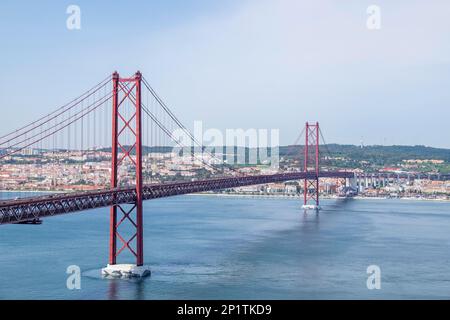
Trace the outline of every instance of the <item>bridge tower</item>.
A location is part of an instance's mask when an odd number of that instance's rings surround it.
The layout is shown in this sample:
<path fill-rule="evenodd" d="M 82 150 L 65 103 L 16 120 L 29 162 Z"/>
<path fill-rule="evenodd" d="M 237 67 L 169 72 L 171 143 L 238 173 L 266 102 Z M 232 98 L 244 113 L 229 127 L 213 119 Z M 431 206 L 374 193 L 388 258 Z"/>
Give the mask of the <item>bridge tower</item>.
<path fill-rule="evenodd" d="M 319 202 L 319 163 L 320 159 L 319 154 L 319 148 L 320 134 L 319 123 L 317 122 L 313 124 L 306 122 L 305 135 L 304 160 L 304 167 L 303 169 L 306 174 L 304 181 L 304 202 L 302 207 L 305 209 L 313 209 L 318 210 L 320 209 Z"/>
<path fill-rule="evenodd" d="M 120 186 L 118 177 L 119 167 L 126 162 L 130 166 L 135 168 L 134 178 L 135 198 L 131 203 L 124 205 L 113 205 L 110 209 L 109 265 L 101 271 L 106 276 L 145 276 L 150 274 L 149 268 L 144 266 L 143 247 L 143 198 L 142 191 L 143 187 L 142 172 L 142 119 L 141 90 L 142 74 L 138 71 L 132 78 L 121 78 L 116 71 L 112 76 L 113 85 L 112 100 L 112 149 L 111 172 L 111 190 Z M 136 260 L 136 264 L 117 264 L 117 258 L 123 251 L 128 251 Z M 128 225 L 128 229 L 124 228 L 123 232 L 132 233 L 129 237 L 125 236 L 119 228 L 123 226 L 125 221 Z M 122 216 L 118 220 L 118 212 Z M 118 248 L 118 239 L 120 244 Z"/>

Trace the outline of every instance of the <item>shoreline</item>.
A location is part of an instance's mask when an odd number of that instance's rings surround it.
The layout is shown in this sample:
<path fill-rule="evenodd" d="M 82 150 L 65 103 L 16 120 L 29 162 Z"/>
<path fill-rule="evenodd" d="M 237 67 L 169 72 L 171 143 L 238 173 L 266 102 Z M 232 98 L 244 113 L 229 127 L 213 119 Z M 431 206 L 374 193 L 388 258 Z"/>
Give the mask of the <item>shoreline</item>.
<path fill-rule="evenodd" d="M 247 198 L 270 199 L 277 199 L 296 200 L 300 199 L 300 195 L 262 195 L 240 194 L 236 193 L 232 194 L 228 193 L 209 193 L 206 192 L 202 193 L 191 193 L 185 195 L 196 196 L 209 196 L 224 197 Z M 402 197 L 396 198 L 378 197 L 374 197 L 356 196 L 350 199 L 359 200 L 392 200 L 415 201 L 430 201 L 447 203 L 450 202 L 450 199 L 442 199 L 420 198 Z M 62 193 L 70 193 L 70 191 L 54 191 L 46 190 L 48 191 L 32 190 L 21 190 L 17 191 L 9 190 L 0 190 L 0 193 L 51 193 L 55 194 Z M 342 200 L 346 198 L 343 198 L 326 196 L 322 196 L 321 199 L 328 200 Z"/>
<path fill-rule="evenodd" d="M 0 193 L 68 193 L 67 191 L 55 190 L 54 191 L 50 190 L 13 190 L 0 190 Z"/>
<path fill-rule="evenodd" d="M 187 195 L 198 196 L 207 196 L 226 197 L 249 198 L 257 198 L 262 199 L 260 198 L 270 199 L 277 198 L 275 199 L 298 200 L 301 196 L 276 195 L 260 195 L 238 194 L 212 193 L 193 193 Z M 393 200 L 416 201 L 427 201 L 446 202 L 444 203 L 450 202 L 450 199 L 439 199 L 417 198 L 407 198 L 405 197 L 401 198 L 373 197 L 367 197 L 357 196 L 350 199 L 359 200 Z M 342 200 L 346 198 L 330 197 L 321 197 L 321 199 L 328 200 Z"/>

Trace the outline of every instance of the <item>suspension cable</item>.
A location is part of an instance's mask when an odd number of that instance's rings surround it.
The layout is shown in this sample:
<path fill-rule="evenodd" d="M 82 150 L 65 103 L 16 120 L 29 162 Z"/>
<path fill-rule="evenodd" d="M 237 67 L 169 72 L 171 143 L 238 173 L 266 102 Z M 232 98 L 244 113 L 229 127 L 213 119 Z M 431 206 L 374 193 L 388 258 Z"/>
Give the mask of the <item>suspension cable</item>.
<path fill-rule="evenodd" d="M 80 115 L 76 118 L 74 119 L 70 122 L 61 127 L 56 129 L 48 134 L 36 140 L 31 142 L 28 144 L 17 149 L 15 149 L 7 153 L 0 155 L 0 159 L 2 159 L 6 157 L 16 153 L 23 150 L 32 145 L 38 143 L 38 142 L 47 138 L 67 127 L 74 123 L 83 117 L 95 110 L 102 105 L 112 98 L 112 93 L 108 98 L 101 102 L 96 106 L 90 110 Z"/>
<path fill-rule="evenodd" d="M 52 126 L 49 124 L 49 127 L 45 129 L 42 133 L 45 133 L 61 125 L 82 113 L 90 108 L 94 105 L 96 104 L 96 102 L 104 98 L 105 97 L 103 97 L 96 101 L 95 101 L 91 104 L 77 112 L 71 115 L 67 118 L 56 124 Z M 9 146 L 11 148 L 15 147 L 29 140 L 34 138 L 39 135 L 40 135 L 40 132 L 36 133 L 33 133 L 33 135 L 27 137 L 27 136 L 23 139 Z M 45 122 L 45 124 L 46 124 L 50 122 Z M 75 136 L 75 140 L 76 142 L 76 138 Z M 76 129 L 75 132 L 76 134 Z"/>
<path fill-rule="evenodd" d="M 198 142 L 192 134 L 175 115 L 167 106 L 163 101 L 158 95 L 154 89 L 153 89 L 145 78 L 146 77 L 142 77 L 144 84 L 158 103 L 175 123 L 177 124 L 179 128 L 183 130 L 184 133 L 188 135 L 192 142 L 197 145 L 201 149 L 202 153 L 206 151 L 202 144 Z M 206 152 L 210 157 L 215 159 L 221 162 L 223 166 L 226 166 L 230 170 L 241 175 L 246 175 L 239 171 L 234 168 L 230 165 L 223 162 L 223 158 L 222 160 L 208 151 Z"/>
<path fill-rule="evenodd" d="M 0 140 L 8 137 L 14 134 L 17 134 L 14 137 L 0 143 L 0 145 L 3 145 L 14 139 L 31 131 L 47 123 L 67 111 L 78 105 L 88 97 L 95 93 L 109 82 L 111 76 L 109 76 L 103 80 L 96 85 L 79 96 L 68 103 L 60 107 L 54 111 L 18 129 L 11 132 L 0 137 Z M 20 132 L 26 129 L 31 126 L 33 127 L 24 132 Z M 44 122 L 40 123 L 42 120 L 46 120 Z M 82 100 L 77 101 L 82 98 Z M 85 97 L 83 96 L 88 95 Z M 71 104 L 76 103 L 73 105 Z"/>

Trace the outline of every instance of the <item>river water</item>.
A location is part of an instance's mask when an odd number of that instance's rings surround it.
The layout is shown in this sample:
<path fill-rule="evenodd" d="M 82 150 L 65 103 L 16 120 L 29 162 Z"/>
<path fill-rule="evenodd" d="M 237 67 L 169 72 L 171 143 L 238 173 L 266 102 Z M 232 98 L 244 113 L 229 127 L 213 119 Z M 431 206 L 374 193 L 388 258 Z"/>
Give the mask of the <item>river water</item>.
<path fill-rule="evenodd" d="M 193 195 L 146 201 L 144 207 L 145 263 L 151 266 L 152 276 L 142 280 L 109 280 L 100 278 L 100 269 L 107 263 L 109 210 L 105 208 L 45 219 L 43 225 L 0 225 L 0 299 L 383 299 L 450 298 L 450 203 L 425 201 L 389 200 L 326 200 L 322 202 L 323 209 L 319 214 L 302 212 L 299 200 L 289 199 L 245 198 Z M 67 286 L 67 266 L 78 265 L 82 271 L 81 289 L 69 290 Z M 367 267 L 376 264 L 380 269 L 380 290 L 367 288 Z M 120 255 L 122 262 L 132 262 L 130 255 Z M 17 194 L 1 194 L 2 197 L 14 198 Z"/>

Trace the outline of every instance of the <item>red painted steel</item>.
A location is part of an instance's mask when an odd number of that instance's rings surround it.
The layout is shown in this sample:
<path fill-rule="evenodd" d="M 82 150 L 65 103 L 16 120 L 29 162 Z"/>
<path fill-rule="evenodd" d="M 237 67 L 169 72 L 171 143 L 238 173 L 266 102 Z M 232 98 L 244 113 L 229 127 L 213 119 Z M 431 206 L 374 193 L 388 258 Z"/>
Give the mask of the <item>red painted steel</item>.
<path fill-rule="evenodd" d="M 123 203 L 114 199 L 110 210 L 110 237 L 109 264 L 117 264 L 117 258 L 124 250 L 128 250 L 136 259 L 136 265 L 140 266 L 143 265 L 143 194 L 142 171 L 142 130 L 141 126 L 142 122 L 141 111 L 141 87 L 142 75 L 138 71 L 133 78 L 121 78 L 116 71 L 113 75 L 113 102 L 112 125 L 112 154 L 111 189 L 116 189 L 118 186 L 118 169 L 127 158 L 135 167 L 135 184 L 134 188 L 135 192 L 131 201 Z M 125 238 L 118 230 L 124 221 L 129 221 L 132 227 L 135 231 L 129 238 Z M 134 141 L 131 146 L 126 146 L 119 138 L 127 133 L 127 128 L 130 136 L 134 137 Z M 134 107 L 133 113 L 121 108 L 128 99 Z M 118 208 L 123 216 L 118 223 L 117 219 Z M 118 239 L 122 244 L 121 248 L 116 247 Z M 130 209 L 122 206 L 127 205 L 134 204 Z M 118 197 L 118 194 L 113 194 L 114 198 Z M 119 119 L 122 126 L 119 129 Z M 119 149 L 122 155 L 119 159 Z M 131 216 L 135 212 L 135 219 Z M 131 84 L 130 89 L 126 84 Z M 133 151 L 136 152 L 133 159 Z M 135 249 L 132 244 L 135 241 Z"/>
<path fill-rule="evenodd" d="M 117 130 L 118 122 L 118 117 L 117 113 L 118 107 L 118 88 L 119 74 L 116 72 L 114 72 L 112 77 L 113 83 L 112 122 L 112 145 L 111 176 L 110 185 L 112 189 L 117 188 L 117 148 L 118 128 Z M 110 231 L 109 260 L 109 264 L 116 264 L 117 238 L 116 230 L 117 222 L 117 206 L 111 206 L 110 211 Z"/>
<path fill-rule="evenodd" d="M 309 124 L 307 121 L 306 123 L 305 138 L 304 157 L 304 172 L 307 173 L 308 173 L 308 168 L 309 150 L 309 144 L 308 140 L 309 136 Z M 303 189 L 304 195 L 304 204 L 307 204 L 308 198 L 307 200 L 307 196 L 308 192 L 307 193 L 308 187 L 308 181 L 305 177 L 304 182 L 304 191 Z"/>
<path fill-rule="evenodd" d="M 143 195 L 142 166 L 142 130 L 141 126 L 142 122 L 141 113 L 142 110 L 141 105 L 141 86 L 142 76 L 139 70 L 136 74 L 136 97 L 135 101 L 136 113 L 136 199 L 137 241 L 136 247 L 137 251 L 137 266 L 143 266 Z"/>
<path fill-rule="evenodd" d="M 315 205 L 319 206 L 319 163 L 320 159 L 319 148 L 320 133 L 319 128 L 319 123 L 311 124 L 307 122 L 305 130 L 305 137 L 304 160 L 304 173 L 306 174 L 304 180 L 304 195 L 303 199 L 304 201 L 304 205 L 307 205 L 311 200 Z M 311 171 L 309 167 L 312 163 L 313 161 L 314 169 L 315 170 Z M 314 157 L 311 156 L 311 149 L 314 153 Z M 313 171 L 313 176 L 309 175 Z"/>
<path fill-rule="evenodd" d="M 320 139 L 319 132 L 319 124 L 320 123 L 316 122 L 316 128 L 315 126 L 316 132 L 316 139 L 315 156 L 316 180 L 316 204 L 319 205 L 319 170 L 320 162 L 319 164 L 320 159 L 319 154 L 319 143 Z"/>

